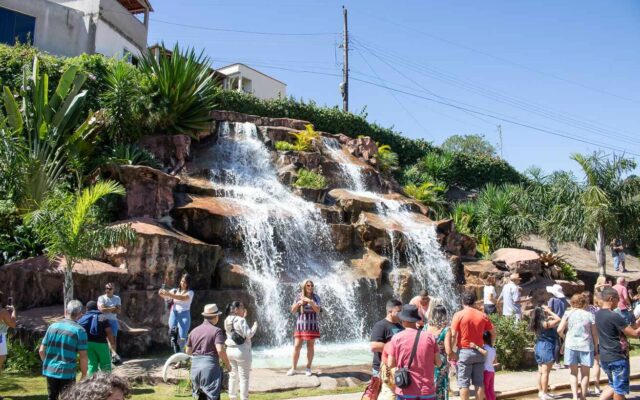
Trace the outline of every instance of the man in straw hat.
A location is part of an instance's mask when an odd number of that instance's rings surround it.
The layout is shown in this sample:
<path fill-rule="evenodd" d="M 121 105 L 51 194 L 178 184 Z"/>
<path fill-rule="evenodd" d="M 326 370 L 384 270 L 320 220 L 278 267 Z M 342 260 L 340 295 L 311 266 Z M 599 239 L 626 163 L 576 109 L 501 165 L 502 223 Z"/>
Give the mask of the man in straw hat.
<path fill-rule="evenodd" d="M 192 355 L 191 368 L 191 378 L 194 397 L 196 397 L 200 400 L 219 400 L 222 387 L 223 373 L 220 363 L 221 359 L 226 369 L 230 365 L 224 348 L 225 336 L 223 330 L 215 326 L 221 313 L 216 304 L 206 304 L 203 309 L 202 315 L 204 319 L 203 323 L 191 331 L 186 342 L 186 353 Z"/>

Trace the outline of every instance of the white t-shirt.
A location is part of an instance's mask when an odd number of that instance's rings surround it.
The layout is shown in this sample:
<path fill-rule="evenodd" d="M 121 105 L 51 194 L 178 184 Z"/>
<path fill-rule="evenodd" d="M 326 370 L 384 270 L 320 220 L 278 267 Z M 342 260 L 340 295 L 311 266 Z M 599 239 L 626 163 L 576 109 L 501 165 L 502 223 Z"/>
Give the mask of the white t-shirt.
<path fill-rule="evenodd" d="M 178 300 L 174 299 L 173 301 L 174 307 L 174 311 L 179 312 L 190 310 L 190 307 L 193 300 L 194 294 L 193 290 L 190 290 L 187 292 L 188 298 L 187 300 Z M 180 292 L 176 289 L 172 289 L 172 293 L 175 294 L 180 294 Z"/>
<path fill-rule="evenodd" d="M 521 311 L 520 304 L 516 302 L 520 300 L 520 292 L 518 287 L 514 282 L 510 282 L 504 286 L 500 296 L 502 297 L 503 301 L 503 315 L 506 316 L 520 315 Z"/>
<path fill-rule="evenodd" d="M 494 361 L 496 356 L 496 350 L 494 347 L 484 344 L 483 349 L 487 351 L 487 354 L 485 358 L 484 369 L 484 371 L 495 372 L 495 370 L 493 364 Z"/>
<path fill-rule="evenodd" d="M 113 295 L 110 297 L 106 295 L 101 295 L 98 299 L 98 306 L 109 308 L 121 306 L 121 300 L 119 296 Z M 112 320 L 117 320 L 117 313 L 103 313 L 105 319 Z"/>
<path fill-rule="evenodd" d="M 497 298 L 497 294 L 494 286 L 490 285 L 485 285 L 483 289 L 483 304 L 495 304 L 495 299 Z M 492 302 L 491 298 L 492 294 L 494 299 Z"/>
<path fill-rule="evenodd" d="M 593 314 L 585 310 L 579 309 L 573 309 L 566 312 L 563 318 L 567 320 L 567 329 L 565 341 L 565 348 L 577 351 L 589 352 L 594 350 L 594 345 L 591 328 L 595 323 L 595 318 Z"/>

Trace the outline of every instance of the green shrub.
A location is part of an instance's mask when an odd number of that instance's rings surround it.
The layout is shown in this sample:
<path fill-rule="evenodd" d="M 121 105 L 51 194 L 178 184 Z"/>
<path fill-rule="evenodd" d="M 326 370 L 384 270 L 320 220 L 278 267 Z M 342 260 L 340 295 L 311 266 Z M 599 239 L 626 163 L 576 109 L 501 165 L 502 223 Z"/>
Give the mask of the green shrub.
<path fill-rule="evenodd" d="M 319 174 L 308 170 L 303 168 L 298 171 L 298 177 L 294 185 L 301 188 L 318 189 L 322 189 L 326 187 L 327 183 L 325 177 Z"/>
<path fill-rule="evenodd" d="M 160 163 L 155 158 L 153 154 L 147 150 L 141 148 L 137 145 L 133 144 L 118 144 L 118 145 L 108 148 L 100 162 L 102 164 L 127 165 L 142 165 L 154 168 L 160 168 Z"/>
<path fill-rule="evenodd" d="M 38 373 L 41 369 L 42 363 L 39 357 L 38 352 L 40 340 L 33 349 L 26 344 L 23 344 L 20 340 L 9 337 L 8 343 L 8 354 L 6 362 L 6 370 L 12 372 L 26 374 Z"/>
<path fill-rule="evenodd" d="M 404 187 L 404 190 L 407 195 L 421 202 L 425 205 L 439 212 L 440 212 L 445 208 L 446 204 L 444 197 L 444 193 L 447 189 L 445 184 L 439 183 L 426 182 L 419 186 L 414 184 L 410 184 Z"/>
<path fill-rule="evenodd" d="M 399 166 L 399 157 L 397 153 L 393 152 L 390 146 L 385 144 L 378 147 L 378 151 L 375 156 L 375 157 L 379 170 L 385 172 L 391 172 L 397 170 Z"/>
<path fill-rule="evenodd" d="M 291 143 L 284 141 L 276 141 L 275 146 L 276 150 L 283 151 L 296 151 L 297 149 L 295 145 Z"/>
<path fill-rule="evenodd" d="M 535 342 L 535 338 L 533 334 L 528 331 L 527 323 L 522 320 L 518 322 L 513 318 L 500 316 L 494 313 L 491 317 L 492 322 L 496 331 L 496 342 L 494 343 L 497 355 L 497 360 L 505 369 L 514 370 L 521 366 L 524 359 L 524 349 L 533 346 Z"/>
<path fill-rule="evenodd" d="M 106 87 L 99 97 L 104 108 L 105 106 L 106 122 L 105 129 L 111 142 L 118 143 L 122 143 L 133 142 L 142 134 L 144 122 L 142 109 L 143 105 L 142 96 L 142 90 L 139 83 L 141 77 L 137 70 L 131 65 L 123 63 L 117 63 L 108 70 L 106 77 Z"/>
<path fill-rule="evenodd" d="M 313 125 L 312 124 L 305 125 L 305 130 L 297 132 L 291 133 L 295 137 L 295 141 L 293 144 L 288 142 L 282 141 L 277 141 L 275 145 L 275 149 L 282 151 L 287 151 L 291 150 L 296 151 L 309 151 L 313 150 L 313 145 L 314 141 L 320 137 L 320 134 L 313 129 Z"/>
<path fill-rule="evenodd" d="M 558 263 L 559 266 L 564 276 L 564 279 L 570 281 L 577 281 L 578 279 L 577 273 L 574 267 L 569 263 L 563 260 Z"/>

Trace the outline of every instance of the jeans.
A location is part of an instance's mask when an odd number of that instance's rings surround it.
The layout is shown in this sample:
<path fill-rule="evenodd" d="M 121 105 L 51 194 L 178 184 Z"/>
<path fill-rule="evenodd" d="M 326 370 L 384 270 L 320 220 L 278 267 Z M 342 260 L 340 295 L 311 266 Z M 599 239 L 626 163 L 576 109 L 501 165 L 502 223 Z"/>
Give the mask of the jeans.
<path fill-rule="evenodd" d="M 75 383 L 75 379 L 61 379 L 46 377 L 47 382 L 48 400 L 58 400 L 60 396 L 64 391 Z"/>
<path fill-rule="evenodd" d="M 229 399 L 234 400 L 238 398 L 237 395 L 239 390 L 240 398 L 242 400 L 248 400 L 249 396 L 249 381 L 252 359 L 251 348 L 248 346 L 231 346 L 227 348 L 227 354 L 230 364 L 231 370 L 229 373 Z"/>
<path fill-rule="evenodd" d="M 628 359 L 623 359 L 610 362 L 601 361 L 601 366 L 607 375 L 610 385 L 613 389 L 615 394 L 622 395 L 629 395 L 630 364 Z"/>
<path fill-rule="evenodd" d="M 184 346 L 186 342 L 191 322 L 191 317 L 190 310 L 186 310 L 179 312 L 172 308 L 169 318 L 169 324 L 170 334 L 172 328 L 177 328 L 178 332 L 178 346 L 180 351 L 184 351 Z"/>

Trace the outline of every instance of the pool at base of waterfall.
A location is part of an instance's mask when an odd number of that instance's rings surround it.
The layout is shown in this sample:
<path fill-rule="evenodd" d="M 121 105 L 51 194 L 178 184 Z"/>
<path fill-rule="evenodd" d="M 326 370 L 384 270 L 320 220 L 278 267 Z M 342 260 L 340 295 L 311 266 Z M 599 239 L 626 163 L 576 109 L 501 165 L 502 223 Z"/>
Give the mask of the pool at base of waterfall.
<path fill-rule="evenodd" d="M 370 364 L 372 361 L 372 355 L 369 342 L 364 341 L 340 343 L 323 343 L 320 341 L 316 341 L 313 368 L 321 366 L 329 366 L 334 367 L 341 366 Z M 290 368 L 292 360 L 293 348 L 293 339 L 290 345 L 286 346 L 272 347 L 257 347 L 253 349 L 253 355 L 252 368 Z M 303 371 L 306 364 L 306 343 L 303 343 L 298 364 L 298 369 Z"/>

